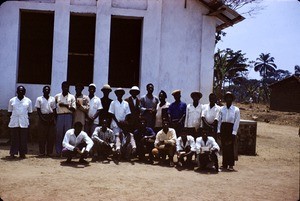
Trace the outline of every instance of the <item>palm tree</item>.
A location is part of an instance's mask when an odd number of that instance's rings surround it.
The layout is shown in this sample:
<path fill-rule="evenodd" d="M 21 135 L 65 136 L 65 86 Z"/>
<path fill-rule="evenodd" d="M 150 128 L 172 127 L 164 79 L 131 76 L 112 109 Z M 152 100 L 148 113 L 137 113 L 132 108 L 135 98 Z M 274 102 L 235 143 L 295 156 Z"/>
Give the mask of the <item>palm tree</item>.
<path fill-rule="evenodd" d="M 260 74 L 263 78 L 264 79 L 268 77 L 270 73 L 274 72 L 277 67 L 275 63 L 274 62 L 274 57 L 271 57 L 269 52 L 266 54 L 262 53 L 258 56 L 260 57 L 255 60 L 258 61 L 254 63 L 254 69 L 255 71 L 259 71 Z"/>
<path fill-rule="evenodd" d="M 254 70 L 259 72 L 262 77 L 262 85 L 265 95 L 266 101 L 269 102 L 269 90 L 266 81 L 268 77 L 270 77 L 277 67 L 275 63 L 274 62 L 274 57 L 272 57 L 271 58 L 270 53 L 264 54 L 265 53 L 261 53 L 254 64 Z"/>

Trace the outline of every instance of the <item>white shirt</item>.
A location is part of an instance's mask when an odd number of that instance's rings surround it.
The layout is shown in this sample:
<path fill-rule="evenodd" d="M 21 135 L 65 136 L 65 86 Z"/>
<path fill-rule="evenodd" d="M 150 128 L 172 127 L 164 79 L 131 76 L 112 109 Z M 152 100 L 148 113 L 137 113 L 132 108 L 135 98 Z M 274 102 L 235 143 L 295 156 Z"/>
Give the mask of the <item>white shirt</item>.
<path fill-rule="evenodd" d="M 183 150 L 188 146 L 189 146 L 191 147 L 191 151 L 195 151 L 195 144 L 194 137 L 190 136 L 192 135 L 187 135 L 187 140 L 185 145 L 184 146 L 183 141 L 181 137 L 178 137 L 176 141 L 176 150 L 177 152 L 181 150 Z"/>
<path fill-rule="evenodd" d="M 55 100 L 57 104 L 56 110 L 57 112 L 57 114 L 73 113 L 67 108 L 65 107 L 60 107 L 59 104 L 60 103 L 68 104 L 70 108 L 71 107 L 72 107 L 76 109 L 76 104 L 75 97 L 71 94 L 69 93 L 65 96 L 62 95 L 62 93 L 58 93 L 60 94 L 55 95 Z"/>
<path fill-rule="evenodd" d="M 114 114 L 117 120 L 120 121 L 124 121 L 127 115 L 130 114 L 131 114 L 128 102 L 122 100 L 121 104 L 118 100 L 115 100 L 111 102 L 108 112 Z M 116 128 L 118 127 L 115 121 L 113 119 L 111 123 L 111 128 Z"/>
<path fill-rule="evenodd" d="M 120 132 L 118 136 L 116 138 L 116 150 L 120 149 L 122 145 L 123 146 L 126 143 L 127 139 L 127 137 L 122 133 L 124 132 Z M 132 133 L 128 133 L 130 134 L 130 143 L 132 147 L 132 148 L 136 148 L 136 143 L 134 139 L 134 135 Z M 120 135 L 122 135 L 121 139 L 120 136 Z"/>
<path fill-rule="evenodd" d="M 41 96 L 36 99 L 35 107 L 40 109 L 42 114 L 48 114 L 53 113 L 53 111 L 56 107 L 55 98 L 51 96 L 49 96 L 48 100 L 43 96 Z"/>
<path fill-rule="evenodd" d="M 231 123 L 233 124 L 233 129 L 232 134 L 235 135 L 236 135 L 239 127 L 240 117 L 240 112 L 239 108 L 232 105 L 231 105 L 229 109 L 228 110 L 227 106 L 222 106 L 220 112 L 219 120 L 218 125 L 218 133 L 220 133 L 221 124 L 224 122 Z"/>
<path fill-rule="evenodd" d="M 214 121 L 219 119 L 219 115 L 221 107 L 215 104 L 211 109 L 210 104 L 205 104 L 204 106 L 203 104 L 202 111 L 202 117 L 204 117 L 209 124 L 212 124 Z"/>
<path fill-rule="evenodd" d="M 188 104 L 186 109 L 185 126 L 186 127 L 192 127 L 199 128 L 201 124 L 201 119 L 202 105 L 199 103 L 197 107 L 195 108 L 193 104 Z"/>
<path fill-rule="evenodd" d="M 92 139 L 97 141 L 100 142 L 107 142 L 111 144 L 114 144 L 115 138 L 115 136 L 113 132 L 110 128 L 106 128 L 108 129 L 104 132 L 102 131 L 102 127 L 96 127 L 92 135 Z"/>
<path fill-rule="evenodd" d="M 156 136 L 156 138 L 154 144 L 155 147 L 158 147 L 158 143 L 161 141 L 167 140 L 169 142 L 174 144 L 176 143 L 177 135 L 176 137 L 176 132 L 173 128 L 169 128 L 168 132 L 166 134 L 163 130 L 163 129 L 158 132 Z"/>
<path fill-rule="evenodd" d="M 206 144 L 204 141 L 202 137 L 198 137 L 196 140 L 196 146 L 195 144 L 196 149 L 196 153 L 198 154 L 201 153 L 201 149 L 203 151 L 204 148 L 206 148 L 210 151 L 214 150 L 218 150 L 218 151 L 220 150 L 219 146 L 213 137 L 208 136 L 207 139 Z"/>
<path fill-rule="evenodd" d="M 12 113 L 8 127 L 11 128 L 21 127 L 22 128 L 28 128 L 29 124 L 29 118 L 28 113 L 32 113 L 32 103 L 30 99 L 24 96 L 22 100 L 19 100 L 18 97 L 14 97 L 10 99 L 8 107 L 8 112 L 12 112 Z"/>
<path fill-rule="evenodd" d="M 98 110 L 104 109 L 103 108 L 100 98 L 96 96 L 95 96 L 90 100 L 89 105 L 88 115 L 90 118 L 94 117 L 94 116 Z M 97 124 L 98 126 L 99 122 L 99 118 L 97 118 L 94 120 L 94 124 Z"/>
<path fill-rule="evenodd" d="M 163 109 L 167 109 L 169 106 L 170 104 L 171 103 L 167 102 L 162 106 L 160 108 L 160 104 L 157 104 L 157 109 L 156 116 L 155 127 L 162 127 L 162 111 Z"/>
<path fill-rule="evenodd" d="M 75 129 L 73 128 L 71 129 L 70 129 L 66 132 L 62 143 L 63 147 L 69 149 L 67 150 L 73 151 L 74 148 L 81 143 L 85 142 L 87 144 L 86 149 L 86 151 L 90 151 L 94 144 L 90 137 L 88 136 L 86 132 L 82 131 L 80 133 L 76 138 L 76 135 L 74 133 Z"/>

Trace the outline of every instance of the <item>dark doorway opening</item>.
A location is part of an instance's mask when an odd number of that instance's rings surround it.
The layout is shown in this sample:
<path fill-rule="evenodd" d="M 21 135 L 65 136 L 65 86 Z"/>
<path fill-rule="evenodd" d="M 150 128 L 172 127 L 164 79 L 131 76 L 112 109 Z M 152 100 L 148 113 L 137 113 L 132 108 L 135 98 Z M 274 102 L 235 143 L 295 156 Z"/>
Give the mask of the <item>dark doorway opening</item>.
<path fill-rule="evenodd" d="M 22 10 L 20 13 L 20 38 L 19 55 L 18 78 L 18 83 L 43 84 L 51 84 L 52 62 L 53 35 L 54 19 L 54 12 L 39 12 L 26 10 Z"/>
<path fill-rule="evenodd" d="M 95 31 L 96 15 L 82 15 L 70 14 L 70 23 L 69 42 L 68 65 L 67 81 L 72 85 L 74 85 L 77 83 L 81 83 L 87 86 L 93 82 L 93 75 L 94 55 L 95 35 Z"/>
<path fill-rule="evenodd" d="M 141 18 L 121 18 L 116 16 L 112 16 L 111 21 L 111 32 L 110 45 L 109 68 L 109 84 L 114 87 L 120 87 L 129 88 L 135 85 L 139 87 L 140 69 L 140 59 L 141 39 L 143 19 Z"/>

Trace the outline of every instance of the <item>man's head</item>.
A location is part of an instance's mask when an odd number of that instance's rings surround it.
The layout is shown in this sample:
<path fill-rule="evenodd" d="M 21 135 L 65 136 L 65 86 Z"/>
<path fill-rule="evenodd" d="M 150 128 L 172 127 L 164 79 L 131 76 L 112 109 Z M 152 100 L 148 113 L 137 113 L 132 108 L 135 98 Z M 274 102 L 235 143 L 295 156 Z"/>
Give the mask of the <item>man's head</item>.
<path fill-rule="evenodd" d="M 77 95 L 80 95 L 82 92 L 84 88 L 84 85 L 80 83 L 77 83 L 75 86 L 75 90 Z"/>
<path fill-rule="evenodd" d="M 224 99 L 227 105 L 231 105 L 234 99 L 234 95 L 230 92 L 229 91 L 227 92 L 226 93 L 224 97 Z"/>
<path fill-rule="evenodd" d="M 162 126 L 164 131 L 168 131 L 169 127 L 169 121 L 165 119 L 164 121 L 163 119 Z"/>
<path fill-rule="evenodd" d="M 76 136 L 79 135 L 79 134 L 82 130 L 83 126 L 81 122 L 77 121 L 79 122 L 75 122 L 74 125 L 74 132 Z"/>
<path fill-rule="evenodd" d="M 24 86 L 21 85 L 17 87 L 17 92 L 16 92 L 18 97 L 22 97 L 26 94 L 26 90 Z"/>
<path fill-rule="evenodd" d="M 141 117 L 139 120 L 139 129 L 145 129 L 147 124 L 147 122 L 145 118 Z"/>
<path fill-rule="evenodd" d="M 215 104 L 217 101 L 217 96 L 213 93 L 212 92 L 209 96 L 209 101 L 211 104 Z"/>
<path fill-rule="evenodd" d="M 172 93 L 173 96 L 176 102 L 179 102 L 181 97 L 181 91 L 179 90 L 174 90 Z"/>
<path fill-rule="evenodd" d="M 187 140 L 187 133 L 185 132 L 181 132 L 181 135 L 180 135 L 183 142 L 186 142 Z"/>
<path fill-rule="evenodd" d="M 88 88 L 89 94 L 94 95 L 94 94 L 96 91 L 96 85 L 92 83 L 93 84 L 90 84 Z"/>
<path fill-rule="evenodd" d="M 108 122 L 107 119 L 103 119 L 101 122 L 101 125 L 102 129 L 106 130 L 108 126 Z"/>
<path fill-rule="evenodd" d="M 63 94 L 65 94 L 69 93 L 69 85 L 65 80 L 63 83 L 62 81 L 61 87 Z"/>
<path fill-rule="evenodd" d="M 207 135 L 207 131 L 208 130 L 204 129 L 202 131 L 202 138 L 205 142 L 208 138 Z"/>
<path fill-rule="evenodd" d="M 129 92 L 131 95 L 131 96 L 135 98 L 136 96 L 140 94 L 140 91 L 138 87 L 137 86 L 133 86 L 130 90 Z"/>
<path fill-rule="evenodd" d="M 109 94 L 112 90 L 110 86 L 111 85 L 106 84 L 104 85 L 103 86 L 101 90 L 105 96 L 108 96 Z"/>
<path fill-rule="evenodd" d="M 194 102 L 198 102 L 202 97 L 202 93 L 198 92 L 199 91 L 195 91 L 190 94 L 192 95 L 190 95 Z"/>
<path fill-rule="evenodd" d="M 115 92 L 115 96 L 116 95 L 118 99 L 122 99 L 123 95 L 125 94 L 125 90 L 122 88 L 118 88 L 113 92 Z"/>
<path fill-rule="evenodd" d="M 159 98 L 160 102 L 164 102 L 167 97 L 167 95 L 165 91 L 161 90 L 159 94 Z"/>
<path fill-rule="evenodd" d="M 44 86 L 43 88 L 43 92 L 44 96 L 49 96 L 50 92 L 51 91 L 50 86 Z"/>
<path fill-rule="evenodd" d="M 151 83 L 150 83 L 146 85 L 147 92 L 150 94 L 152 94 L 154 90 L 154 85 Z"/>

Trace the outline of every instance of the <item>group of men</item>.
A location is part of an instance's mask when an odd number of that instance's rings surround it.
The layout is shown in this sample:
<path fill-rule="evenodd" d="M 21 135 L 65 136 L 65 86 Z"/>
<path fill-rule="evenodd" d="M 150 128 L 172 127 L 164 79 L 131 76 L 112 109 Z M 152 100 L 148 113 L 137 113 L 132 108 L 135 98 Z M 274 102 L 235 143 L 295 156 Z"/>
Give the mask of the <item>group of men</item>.
<path fill-rule="evenodd" d="M 221 149 L 215 139 L 220 138 L 221 142 L 223 160 L 221 168 L 233 171 L 234 161 L 234 143 L 239 124 L 240 116 L 239 109 L 232 105 L 234 98 L 233 93 L 227 92 L 224 97 L 226 105 L 221 107 L 216 104 L 217 99 L 215 94 L 209 94 L 209 104 L 201 105 L 200 101 L 202 94 L 196 91 L 191 93 L 192 103 L 188 105 L 181 101 L 181 90 L 176 90 L 172 92 L 175 101 L 171 104 L 166 101 L 167 93 L 161 90 L 158 97 L 153 95 L 154 87 L 150 82 L 146 87 L 147 93 L 139 99 L 140 90 L 136 85 L 129 90 L 130 96 L 124 100 L 125 90 L 119 87 L 114 92 L 117 98 L 113 101 L 108 97 L 112 90 L 107 84 L 102 87 L 103 97 L 99 98 L 95 95 L 96 85 L 91 83 L 88 87 L 89 95 L 82 95 L 84 87 L 81 83 L 75 85 L 76 95 L 69 94 L 69 85 L 66 81 L 61 84 L 62 93 L 56 94 L 53 98 L 50 94 L 50 86 L 43 86 L 43 95 L 37 98 L 35 105 L 39 118 L 39 148 L 40 156 L 52 156 L 54 144 L 57 157 L 63 156 L 68 158 L 66 162 L 71 162 L 72 157 L 80 155 L 79 163 L 89 163 L 85 160 L 88 156 L 92 156 L 92 161 L 105 160 L 112 156 L 116 161 L 127 160 L 137 157 L 142 161 L 150 163 L 168 161 L 170 166 L 174 166 L 173 158 L 176 154 L 178 159 L 177 166 L 181 167 L 185 166 L 193 167 L 192 158 L 195 157 L 199 168 L 205 168 L 208 162 L 213 162 L 214 169 L 219 172 L 218 159 L 218 153 Z M 10 156 L 14 159 L 19 152 L 20 158 L 24 158 L 27 153 L 27 141 L 29 121 L 29 115 L 32 111 L 32 104 L 30 99 L 25 96 L 26 90 L 24 86 L 17 86 L 17 96 L 12 98 L 9 102 L 8 111 L 10 113 L 11 143 Z M 202 133 L 197 139 L 188 132 L 193 130 L 196 133 Z"/>

